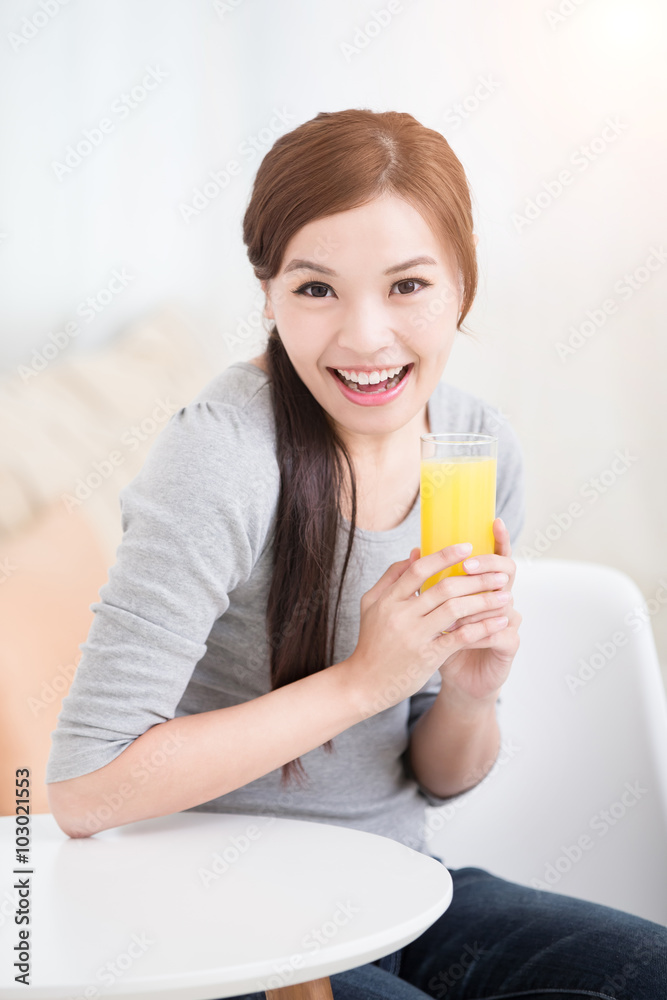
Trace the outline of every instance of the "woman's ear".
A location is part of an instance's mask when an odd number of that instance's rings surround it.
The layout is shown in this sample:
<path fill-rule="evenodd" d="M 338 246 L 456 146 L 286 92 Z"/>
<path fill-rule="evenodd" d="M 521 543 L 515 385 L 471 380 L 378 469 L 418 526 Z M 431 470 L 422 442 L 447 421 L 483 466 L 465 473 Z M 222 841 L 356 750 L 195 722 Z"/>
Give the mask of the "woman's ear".
<path fill-rule="evenodd" d="M 473 234 L 473 241 L 475 246 L 477 246 L 479 238 L 477 234 Z"/>
<path fill-rule="evenodd" d="M 268 287 L 268 282 L 263 278 L 260 283 L 262 289 L 265 294 L 266 299 L 263 311 L 264 316 L 268 319 L 275 320 L 270 299 L 270 293 Z"/>

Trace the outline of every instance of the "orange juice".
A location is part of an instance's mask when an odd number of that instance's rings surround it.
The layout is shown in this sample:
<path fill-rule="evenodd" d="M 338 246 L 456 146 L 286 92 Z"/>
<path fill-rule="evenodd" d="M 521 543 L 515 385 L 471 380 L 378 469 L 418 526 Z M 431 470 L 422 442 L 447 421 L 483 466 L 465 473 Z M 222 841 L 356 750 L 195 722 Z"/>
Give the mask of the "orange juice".
<path fill-rule="evenodd" d="M 493 553 L 495 545 L 492 526 L 495 515 L 496 489 L 496 458 L 463 455 L 440 459 L 422 459 L 420 487 L 421 521 L 421 556 L 429 555 L 446 546 L 462 542 L 471 542 L 473 547 L 471 555 Z M 446 576 L 461 575 L 465 573 L 460 562 L 431 577 L 421 586 L 421 593 Z"/>

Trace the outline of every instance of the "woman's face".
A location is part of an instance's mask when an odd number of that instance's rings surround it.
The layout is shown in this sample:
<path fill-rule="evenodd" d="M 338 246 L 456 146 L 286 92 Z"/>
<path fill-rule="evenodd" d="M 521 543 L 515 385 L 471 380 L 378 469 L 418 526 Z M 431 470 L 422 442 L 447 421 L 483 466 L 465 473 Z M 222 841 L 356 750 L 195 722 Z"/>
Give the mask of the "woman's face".
<path fill-rule="evenodd" d="M 261 285 L 267 295 L 266 316 L 275 320 L 282 343 L 300 378 L 331 418 L 344 439 L 372 448 L 371 437 L 380 445 L 412 421 L 419 423 L 427 402 L 442 375 L 453 344 L 461 298 L 453 254 L 448 254 L 417 210 L 399 197 L 386 195 L 354 209 L 315 220 L 298 231 L 289 242 L 278 275 Z M 346 388 L 336 369 L 360 375 L 361 384 L 372 371 L 378 372 L 363 389 Z M 402 367 L 397 385 L 384 372 Z M 377 390 L 388 384 L 386 394 Z M 410 264 L 414 258 L 429 258 Z"/>

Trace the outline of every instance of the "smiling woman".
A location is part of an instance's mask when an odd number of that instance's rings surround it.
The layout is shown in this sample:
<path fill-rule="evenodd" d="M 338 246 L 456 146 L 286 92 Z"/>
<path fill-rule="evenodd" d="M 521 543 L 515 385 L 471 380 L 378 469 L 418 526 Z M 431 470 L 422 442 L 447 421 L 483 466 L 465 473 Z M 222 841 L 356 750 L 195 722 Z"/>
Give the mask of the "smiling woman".
<path fill-rule="evenodd" d="M 265 357 L 275 415 L 281 489 L 274 546 L 275 569 L 267 610 L 270 632 L 280 629 L 318 586 L 330 587 L 338 523 L 347 511 L 351 525 L 332 624 L 325 614 L 304 621 L 271 655 L 271 677 L 275 688 L 331 663 L 341 591 L 358 523 L 395 527 L 397 510 L 409 510 L 419 490 L 419 435 L 430 431 L 428 401 L 439 383 L 455 337 L 473 302 L 477 280 L 471 201 L 464 170 L 442 134 L 424 127 L 409 114 L 352 109 L 319 115 L 278 139 L 259 167 L 242 229 L 249 259 L 266 295 L 265 316 L 274 321 Z M 297 759 L 283 766 L 284 778 L 302 767 Z M 307 667 L 303 660 L 302 649 L 308 649 Z"/>
<path fill-rule="evenodd" d="M 123 536 L 70 690 L 58 720 L 47 768 L 50 806 L 71 837 L 181 810 L 285 816 L 364 829 L 428 854 L 424 807 L 442 805 L 480 782 L 497 758 L 500 738 L 495 706 L 517 651 L 520 614 L 512 605 L 516 566 L 510 552 L 524 522 L 523 460 L 519 442 L 508 422 L 476 395 L 441 380 L 455 338 L 473 302 L 477 278 L 470 197 L 463 168 L 443 136 L 404 113 L 352 109 L 319 115 L 278 139 L 260 165 L 242 226 L 248 256 L 266 296 L 265 315 L 272 323 L 263 357 L 229 365 L 168 420 L 137 477 L 120 492 Z M 468 942 L 475 940 L 475 956 L 456 987 L 459 997 L 563 995 L 609 997 L 604 977 L 622 975 L 637 948 L 649 948 L 656 961 L 633 978 L 632 1000 L 660 997 L 667 965 L 667 929 L 608 908 L 519 886 L 475 868 L 453 871 L 454 903 L 425 933 L 392 957 L 332 977 L 333 993 L 342 1000 L 371 995 L 406 1000 L 440 993 L 442 970 L 455 968 Z M 420 558 L 419 435 L 432 430 L 491 434 L 498 439 L 494 549 L 466 567 L 467 539 Z M 417 593 L 430 576 L 461 563 L 463 571 Z"/>

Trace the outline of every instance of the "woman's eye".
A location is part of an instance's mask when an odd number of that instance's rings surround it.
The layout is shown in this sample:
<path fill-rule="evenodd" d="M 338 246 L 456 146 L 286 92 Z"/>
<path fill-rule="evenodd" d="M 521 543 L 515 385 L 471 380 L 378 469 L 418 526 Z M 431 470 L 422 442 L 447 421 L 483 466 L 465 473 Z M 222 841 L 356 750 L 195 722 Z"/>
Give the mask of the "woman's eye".
<path fill-rule="evenodd" d="M 296 289 L 293 290 L 293 293 L 299 295 L 306 295 L 306 290 L 312 289 L 316 290 L 315 294 L 307 295 L 307 297 L 317 297 L 322 298 L 326 297 L 326 290 L 332 290 L 330 286 L 324 283 L 316 282 L 308 282 L 303 284 Z"/>
<path fill-rule="evenodd" d="M 423 286 L 427 286 L 432 283 L 422 279 L 416 279 L 403 279 L 395 283 L 396 286 L 403 285 L 409 285 L 414 287 L 408 289 L 408 293 L 412 293 L 417 284 L 421 284 Z"/>
<path fill-rule="evenodd" d="M 326 297 L 327 290 L 332 290 L 330 286 L 324 283 L 308 282 L 294 290 L 294 294 L 308 295 L 306 297 L 317 297 L 322 298 Z M 412 286 L 407 289 L 407 292 L 398 293 L 403 297 L 414 293 L 416 286 L 420 285 L 424 287 L 430 286 L 433 283 L 425 279 L 413 278 L 409 279 L 402 279 L 394 284 L 392 287 L 403 286 Z M 314 289 L 313 294 L 307 294 L 308 289 Z"/>
<path fill-rule="evenodd" d="M 314 294 L 307 297 L 326 297 L 326 291 L 331 287 L 322 283 L 309 282 L 303 285 L 294 291 L 297 294 L 306 294 L 305 290 L 312 288 L 319 290 Z"/>

